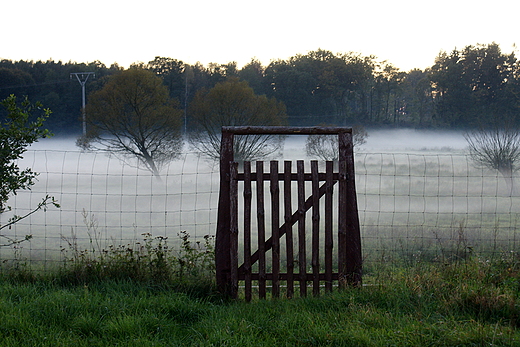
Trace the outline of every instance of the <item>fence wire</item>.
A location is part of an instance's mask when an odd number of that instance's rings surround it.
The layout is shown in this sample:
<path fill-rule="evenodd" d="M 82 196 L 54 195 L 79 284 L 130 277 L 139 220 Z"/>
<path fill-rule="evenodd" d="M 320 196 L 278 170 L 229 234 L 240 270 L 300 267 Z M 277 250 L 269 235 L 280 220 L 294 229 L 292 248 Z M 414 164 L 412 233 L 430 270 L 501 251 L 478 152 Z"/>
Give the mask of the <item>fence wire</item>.
<path fill-rule="evenodd" d="M 219 177 L 218 165 L 191 153 L 186 153 L 163 168 L 159 180 L 148 172 L 123 163 L 118 159 L 103 153 L 57 150 L 32 150 L 25 153 L 20 167 L 30 167 L 39 174 L 38 181 L 30 191 L 21 191 L 10 199 L 9 204 L 17 215 L 27 214 L 47 194 L 55 197 L 61 205 L 59 209 L 51 207 L 30 216 L 2 233 L 17 240 L 31 234 L 33 239 L 13 247 L 0 247 L 0 260 L 19 258 L 51 264 L 59 261 L 70 240 L 86 245 L 93 242 L 99 243 L 100 248 L 141 241 L 144 233 L 176 240 L 181 231 L 189 232 L 193 240 L 200 240 L 206 235 L 215 235 L 218 199 Z M 496 254 L 515 251 L 518 245 L 517 235 L 520 195 L 495 171 L 474 167 L 468 157 L 462 154 L 388 153 L 371 153 L 361 152 L 356 154 L 356 183 L 365 263 L 428 261 L 464 256 L 475 252 Z M 6 212 L 1 217 L 0 223 L 5 224 L 10 215 Z"/>
<path fill-rule="evenodd" d="M 503 177 L 495 171 L 475 167 L 468 156 L 460 154 L 377 154 L 363 153 L 357 155 L 356 166 L 357 188 L 365 258 L 372 261 L 400 261 L 411 262 L 425 260 L 442 260 L 465 257 L 473 253 L 497 255 L 515 251 L 518 242 L 517 235 L 519 204 L 520 200 L 515 188 L 511 189 Z"/>

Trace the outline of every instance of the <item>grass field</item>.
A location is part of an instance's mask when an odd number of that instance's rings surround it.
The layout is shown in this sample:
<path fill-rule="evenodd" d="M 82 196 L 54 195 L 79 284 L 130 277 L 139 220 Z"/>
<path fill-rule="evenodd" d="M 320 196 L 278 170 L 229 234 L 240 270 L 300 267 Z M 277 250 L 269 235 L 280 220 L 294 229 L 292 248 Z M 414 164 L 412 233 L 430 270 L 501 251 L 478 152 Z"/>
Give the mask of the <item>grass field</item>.
<path fill-rule="evenodd" d="M 406 269 L 393 267 L 379 269 L 372 279 L 373 285 L 339 291 L 316 298 L 312 297 L 245 302 L 223 300 L 208 286 L 203 290 L 187 287 L 180 291 L 167 284 L 107 279 L 76 284 L 71 284 L 58 275 L 41 278 L 4 276 L 0 284 L 0 346 L 301 346 L 520 346 L 520 267 L 516 257 L 489 262 L 475 256 L 463 261 L 435 265 L 420 263 Z"/>

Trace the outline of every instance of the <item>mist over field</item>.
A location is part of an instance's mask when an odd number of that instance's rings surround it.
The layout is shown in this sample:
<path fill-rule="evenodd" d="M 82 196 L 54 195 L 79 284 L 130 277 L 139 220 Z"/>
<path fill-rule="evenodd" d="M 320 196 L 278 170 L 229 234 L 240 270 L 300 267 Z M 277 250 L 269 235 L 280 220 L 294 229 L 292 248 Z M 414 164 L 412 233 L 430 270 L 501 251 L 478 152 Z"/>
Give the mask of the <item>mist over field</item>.
<path fill-rule="evenodd" d="M 103 248 L 110 245 L 129 244 L 142 239 L 144 233 L 167 236 L 172 244 L 177 243 L 179 231 L 186 231 L 196 240 L 215 234 L 219 183 L 218 164 L 189 151 L 189 146 L 185 144 L 184 153 L 161 170 L 161 182 L 149 172 L 123 162 L 112 155 L 100 152 L 83 152 L 75 146 L 75 138 L 56 137 L 43 140 L 31 146 L 21 163 L 40 173 L 38 181 L 31 191 L 21 192 L 9 201 L 17 215 L 26 213 L 46 194 L 54 196 L 61 205 L 61 209 L 50 208 L 45 212 L 41 211 L 18 223 L 9 233 L 18 238 L 31 233 L 34 239 L 22 246 L 28 257 L 36 259 L 59 259 L 61 250 L 73 239 L 86 248 L 93 239 Z M 520 203 L 518 196 L 509 196 L 503 179 L 497 172 L 475 168 L 465 154 L 466 143 L 462 132 L 403 129 L 368 130 L 367 142 L 356 149 L 355 162 L 359 212 L 365 255 L 377 257 L 381 250 L 389 251 L 405 247 L 411 251 L 428 249 L 453 239 L 462 228 L 472 244 L 483 245 L 492 241 L 507 248 L 514 244 Z M 306 168 L 309 160 L 305 153 L 305 136 L 290 136 L 286 138 L 283 154 L 275 159 L 306 160 Z M 0 249 L 1 257 L 8 257 L 13 252 L 9 249 Z M 311 188 L 307 185 L 306 196 L 310 195 Z M 267 195 L 269 187 L 267 182 L 264 188 Z M 490 231 L 500 230 L 492 236 Z M 265 225 L 270 225 L 268 215 Z"/>
<path fill-rule="evenodd" d="M 373 153 L 390 151 L 399 152 L 413 151 L 436 152 L 461 152 L 465 150 L 467 146 L 466 141 L 463 136 L 463 132 L 459 131 L 437 130 L 396 129 L 388 130 L 368 130 L 368 136 L 366 144 L 362 145 L 360 150 Z"/>
<path fill-rule="evenodd" d="M 362 145 L 360 149 L 367 152 L 406 151 L 453 151 L 462 152 L 467 146 L 467 144 L 462 131 L 436 130 L 421 130 L 406 128 L 399 128 L 395 129 L 367 129 L 368 135 L 366 143 Z M 58 136 L 41 140 L 30 147 L 30 150 L 56 150 L 79 151 L 80 149 L 75 145 L 76 137 L 72 136 Z M 304 143 L 307 136 L 293 135 L 286 138 L 285 150 L 293 154 L 300 154 L 305 157 L 305 150 Z M 188 152 L 189 146 L 185 144 L 184 150 Z"/>
<path fill-rule="evenodd" d="M 367 129 L 368 136 L 365 143 L 355 150 L 358 153 L 414 153 L 418 152 L 425 153 L 464 153 L 467 147 L 467 143 L 463 135 L 463 131 L 451 131 L 443 130 L 439 131 L 431 130 L 420 130 L 404 128 L 398 129 Z M 306 136 L 292 135 L 286 138 L 284 149 L 284 154 L 286 158 L 293 159 L 307 159 L 305 151 L 305 142 Z"/>

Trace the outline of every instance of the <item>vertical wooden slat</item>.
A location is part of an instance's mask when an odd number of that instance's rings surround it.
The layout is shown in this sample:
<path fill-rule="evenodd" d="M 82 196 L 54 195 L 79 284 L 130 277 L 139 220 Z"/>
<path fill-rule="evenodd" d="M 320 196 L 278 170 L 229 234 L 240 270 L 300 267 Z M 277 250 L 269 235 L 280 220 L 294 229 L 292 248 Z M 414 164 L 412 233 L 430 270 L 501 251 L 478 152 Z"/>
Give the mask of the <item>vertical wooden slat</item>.
<path fill-rule="evenodd" d="M 238 182 L 237 178 L 238 172 L 238 163 L 232 162 L 230 169 L 230 246 L 229 250 L 231 271 L 230 272 L 230 293 L 232 298 L 237 298 L 238 290 Z"/>
<path fill-rule="evenodd" d="M 230 221 L 229 214 L 230 208 L 229 204 L 230 194 L 230 181 L 229 177 L 230 171 L 230 164 L 233 160 L 233 148 L 234 134 L 223 130 L 221 139 L 220 160 L 220 184 L 218 210 L 216 238 L 215 243 L 215 258 L 216 280 L 217 286 L 220 293 L 225 296 L 230 296 L 230 255 L 229 251 L 230 245 Z"/>
<path fill-rule="evenodd" d="M 346 151 L 345 136 L 338 135 L 339 148 L 338 165 L 339 169 L 338 200 L 338 272 L 339 286 L 342 287 L 346 286 L 347 282 L 346 276 L 347 270 L 346 254 L 347 252 L 347 220 L 348 216 L 347 207 L 347 183 L 346 160 Z"/>
<path fill-rule="evenodd" d="M 258 282 L 259 288 L 259 299 L 266 299 L 266 268 L 265 245 L 265 218 L 264 195 L 263 166 L 263 161 L 257 161 L 256 164 L 257 207 L 258 242 L 258 246 L 259 258 L 258 262 L 259 266 L 259 278 Z"/>
<path fill-rule="evenodd" d="M 312 191 L 313 206 L 312 209 L 312 250 L 311 263 L 313 278 L 313 292 L 314 296 L 319 296 L 320 286 L 319 275 L 320 271 L 319 252 L 319 225 L 320 221 L 319 190 L 318 162 L 313 160 L 311 163 Z"/>
<path fill-rule="evenodd" d="M 333 225 L 333 163 L 332 161 L 326 161 L 326 182 L 325 205 L 325 276 L 326 280 L 325 285 L 325 289 L 328 293 L 332 291 L 332 275 L 333 271 L 332 267 L 333 251 L 333 237 L 332 233 Z"/>
<path fill-rule="evenodd" d="M 280 268 L 280 243 L 279 230 L 280 210 L 278 173 L 279 173 L 278 161 L 270 161 L 270 182 L 271 204 L 271 217 L 272 247 L 272 273 L 273 277 L 272 284 L 272 294 L 276 299 L 280 294 L 280 282 L 279 278 Z"/>
<path fill-rule="evenodd" d="M 304 162 L 301 160 L 297 160 L 297 179 L 298 201 L 298 212 L 299 214 L 298 225 L 299 261 L 300 295 L 304 297 L 307 295 L 306 268 L 306 240 L 305 233 L 306 235 L 305 216 L 305 192 L 304 169 Z"/>
<path fill-rule="evenodd" d="M 291 190 L 292 183 L 291 179 L 292 163 L 291 161 L 285 161 L 284 164 L 284 220 L 286 225 L 289 225 L 286 229 L 286 252 L 287 274 L 287 297 L 292 298 L 294 294 L 294 262 L 293 239 L 293 231 L 292 224 L 290 223 L 292 215 L 292 188 Z"/>
<path fill-rule="evenodd" d="M 338 242 L 342 243 L 341 247 L 344 249 L 344 254 L 339 262 L 339 269 L 340 285 L 361 285 L 362 275 L 362 265 L 361 242 L 355 185 L 354 158 L 353 151 L 352 132 L 341 132 L 338 134 L 339 150 L 339 217 L 339 231 Z"/>
<path fill-rule="evenodd" d="M 251 175 L 251 161 L 245 161 L 243 165 L 244 167 L 244 228 L 243 232 L 244 234 L 244 270 L 245 272 L 244 276 L 245 284 L 244 282 L 245 298 L 248 303 L 252 298 L 252 280 L 251 275 L 252 271 L 251 256 L 251 204 L 252 198 Z"/>

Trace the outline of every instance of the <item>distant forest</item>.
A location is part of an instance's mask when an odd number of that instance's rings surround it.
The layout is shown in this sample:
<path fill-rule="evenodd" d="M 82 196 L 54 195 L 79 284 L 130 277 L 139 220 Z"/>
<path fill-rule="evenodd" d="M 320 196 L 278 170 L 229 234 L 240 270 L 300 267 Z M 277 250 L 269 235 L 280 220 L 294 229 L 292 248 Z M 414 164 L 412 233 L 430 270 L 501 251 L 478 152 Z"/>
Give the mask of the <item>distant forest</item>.
<path fill-rule="evenodd" d="M 239 69 L 234 61 L 226 64 L 188 64 L 174 58 L 158 57 L 147 63 L 137 63 L 132 66 L 151 70 L 162 78 L 172 97 L 176 98 L 185 110 L 197 91 L 203 88 L 208 89 L 232 76 L 247 81 L 256 94 L 275 98 L 286 105 L 290 125 L 351 125 L 360 124 L 366 127 L 465 128 L 488 126 L 504 122 L 520 126 L 520 64 L 514 53 L 504 54 L 496 43 L 471 45 L 451 52 L 439 52 L 434 65 L 424 70 L 401 71 L 390 63 L 378 61 L 375 57 L 352 53 L 334 53 L 324 50 L 312 51 L 304 55 L 298 54 L 287 59 L 272 60 L 266 67 L 255 59 Z M 79 134 L 81 130 L 81 87 L 76 78 L 71 78 L 71 73 L 94 72 L 96 78 L 90 78 L 86 84 L 87 95 L 103 86 L 109 77 L 123 70 L 117 63 L 108 67 L 98 61 L 87 63 L 52 61 L 22 61 L 0 60 L 0 100 L 11 94 L 21 97 L 27 95 L 30 101 L 39 101 L 53 112 L 46 125 L 56 134 Z M 190 117 L 188 113 L 188 130 Z"/>

